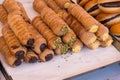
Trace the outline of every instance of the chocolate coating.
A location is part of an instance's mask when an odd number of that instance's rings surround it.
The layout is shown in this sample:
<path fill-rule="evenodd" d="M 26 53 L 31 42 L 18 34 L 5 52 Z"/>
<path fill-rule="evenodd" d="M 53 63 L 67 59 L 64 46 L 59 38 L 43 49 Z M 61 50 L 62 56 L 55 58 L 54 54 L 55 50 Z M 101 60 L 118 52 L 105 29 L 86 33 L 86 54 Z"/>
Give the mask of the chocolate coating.
<path fill-rule="evenodd" d="M 31 57 L 29 61 L 29 63 L 33 63 L 37 62 L 38 59 L 35 57 Z"/>
<path fill-rule="evenodd" d="M 15 55 L 16 59 L 17 58 L 23 59 L 24 58 L 24 54 L 25 52 L 21 50 L 19 51 L 17 51 Z"/>
<path fill-rule="evenodd" d="M 42 52 L 47 48 L 46 44 L 43 43 L 40 47 L 40 49 Z"/>
<path fill-rule="evenodd" d="M 114 1 L 116 2 L 111 2 L 101 3 L 100 5 L 104 7 L 120 7 L 120 1 Z"/>
<path fill-rule="evenodd" d="M 34 42 L 34 39 L 29 39 L 27 42 L 27 46 L 33 46 Z"/>
<path fill-rule="evenodd" d="M 17 59 L 14 63 L 15 66 L 19 66 L 22 62 L 21 59 Z"/>
<path fill-rule="evenodd" d="M 47 54 L 49 55 L 45 56 L 45 60 L 48 61 L 52 59 L 53 57 L 53 55 L 51 54 Z"/>
<path fill-rule="evenodd" d="M 120 16 L 120 14 L 118 14 L 110 18 L 106 19 L 102 21 L 99 21 L 103 24 L 104 24 L 112 20 L 113 19 L 114 19 Z"/>
<path fill-rule="evenodd" d="M 96 10 L 99 9 L 98 4 L 95 5 L 88 10 L 87 12 L 91 12 Z"/>

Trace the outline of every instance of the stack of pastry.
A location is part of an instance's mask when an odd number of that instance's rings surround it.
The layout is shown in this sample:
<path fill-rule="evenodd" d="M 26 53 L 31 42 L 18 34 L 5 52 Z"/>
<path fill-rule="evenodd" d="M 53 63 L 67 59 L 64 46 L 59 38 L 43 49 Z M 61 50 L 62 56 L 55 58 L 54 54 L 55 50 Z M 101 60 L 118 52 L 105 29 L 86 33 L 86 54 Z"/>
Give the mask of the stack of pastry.
<path fill-rule="evenodd" d="M 120 0 L 92 0 L 90 1 L 89 1 L 83 6 L 88 13 L 93 16 L 97 18 L 96 19 L 109 28 L 110 31 L 113 35 L 120 36 L 120 25 L 119 27 L 120 23 Z"/>
<path fill-rule="evenodd" d="M 47 43 L 44 37 L 35 29 L 31 23 L 31 22 L 22 4 L 21 3 L 14 0 L 4 0 L 3 4 L 1 5 L 0 6 L 0 11 L 3 13 L 0 13 L 0 20 L 3 24 L 2 31 L 3 36 L 0 37 L 0 50 L 4 55 L 9 65 L 13 67 L 18 66 L 24 61 L 28 63 L 34 63 L 38 61 L 43 61 L 43 62 L 51 60 L 54 56 L 54 51 L 51 49 L 47 47 Z"/>
<path fill-rule="evenodd" d="M 85 11 L 80 5 L 85 5 L 89 0 L 80 0 L 82 1 L 77 0 L 77 3 L 81 3 L 79 4 L 72 3 L 74 2 L 70 0 L 34 0 L 33 5 L 34 9 L 41 15 L 35 17 L 32 21 L 29 18 L 23 6 L 20 2 L 18 2 L 15 0 L 4 0 L 3 4 L 1 5 L 0 6 L 0 11 L 3 13 L 0 13 L 0 20 L 3 24 L 2 32 L 3 36 L 0 37 L 0 50 L 4 55 L 7 61 L 10 66 L 17 66 L 21 64 L 24 61 L 28 63 L 33 63 L 38 61 L 39 60 L 43 62 L 51 60 L 54 56 L 54 54 L 64 54 L 68 52 L 69 50 L 76 53 L 81 51 L 82 47 L 83 49 L 83 44 L 90 49 L 97 49 L 99 46 L 106 47 L 110 46 L 112 42 L 112 38 L 109 34 L 109 30 L 103 25 Z M 4 47 L 2 46 L 5 45 Z"/>

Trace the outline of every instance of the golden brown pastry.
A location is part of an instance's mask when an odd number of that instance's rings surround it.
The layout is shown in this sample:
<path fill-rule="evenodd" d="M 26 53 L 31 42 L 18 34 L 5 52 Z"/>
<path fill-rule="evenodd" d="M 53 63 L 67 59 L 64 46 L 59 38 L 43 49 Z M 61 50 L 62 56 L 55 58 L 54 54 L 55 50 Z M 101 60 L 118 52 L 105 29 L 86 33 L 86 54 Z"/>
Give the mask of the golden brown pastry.
<path fill-rule="evenodd" d="M 62 43 L 62 42 L 61 38 L 55 35 L 49 28 L 42 20 L 40 17 L 41 16 L 36 16 L 32 21 L 32 23 L 36 29 L 40 32 L 40 35 L 41 33 L 46 40 L 48 44 L 48 47 L 51 49 L 56 49 L 57 46 Z"/>
<path fill-rule="evenodd" d="M 112 26 L 111 25 L 110 31 L 113 35 L 120 36 L 120 21 L 119 23 L 115 24 Z"/>
<path fill-rule="evenodd" d="M 120 11 L 120 0 L 98 0 L 99 7 L 102 12 L 107 13 L 119 13 Z"/>
<path fill-rule="evenodd" d="M 16 14 L 12 14 L 12 13 L 8 15 L 8 23 L 10 26 L 10 27 L 18 38 L 22 44 L 23 45 L 31 47 L 33 46 L 35 40 L 33 36 L 32 35 L 32 34 L 29 30 L 27 26 L 28 26 L 26 22 L 25 21 L 22 16 Z"/>
<path fill-rule="evenodd" d="M 101 22 L 101 23 L 105 25 L 109 28 L 113 25 L 119 22 L 120 22 L 120 13 L 106 14 L 108 13 L 100 13 L 96 18 L 97 20 Z"/>
<path fill-rule="evenodd" d="M 2 33 L 7 45 L 8 45 L 10 51 L 12 55 L 16 57 L 17 58 L 19 58 L 23 59 L 25 54 L 26 54 L 26 48 L 23 47 L 20 43 L 18 39 L 15 35 L 13 31 L 11 30 L 9 25 L 7 24 L 5 24 L 2 29 Z"/>
<path fill-rule="evenodd" d="M 18 58 L 18 60 L 15 56 L 11 55 L 11 54 L 9 49 L 3 37 L 4 36 L 0 37 L 0 53 L 1 51 L 4 56 L 8 64 L 12 67 L 18 66 L 21 65 L 22 61 L 22 60 Z"/>
<path fill-rule="evenodd" d="M 90 1 L 87 3 L 86 4 L 84 7 L 84 8 L 90 15 L 95 16 L 99 14 L 100 12 L 100 10 L 98 6 L 98 2 L 94 0 Z"/>
<path fill-rule="evenodd" d="M 54 54 L 53 50 L 47 49 L 45 49 L 40 55 L 39 53 L 39 57 L 42 62 L 48 61 L 52 59 L 54 56 Z"/>
<path fill-rule="evenodd" d="M 49 27 L 53 32 L 55 34 L 59 36 L 62 36 L 66 34 L 68 30 L 68 25 L 59 17 L 58 16 L 51 8 L 47 7 L 47 3 L 45 7 L 43 4 L 43 7 L 40 3 L 39 5 L 41 6 L 34 7 L 36 11 L 40 13 L 41 15 L 41 17 L 43 20 Z M 42 2 L 45 3 L 43 0 L 39 0 L 38 3 Z M 39 9 L 44 8 L 41 10 Z M 56 26 L 57 24 L 57 28 Z M 36 1 L 37 0 L 35 0 L 35 1 Z"/>
<path fill-rule="evenodd" d="M 109 34 L 109 37 L 104 41 L 100 41 L 101 46 L 104 47 L 108 47 L 112 45 L 113 40 L 111 36 Z"/>
<path fill-rule="evenodd" d="M 7 23 L 7 12 L 3 6 L 2 5 L 1 3 L 0 5 L 0 20 L 3 24 Z"/>
<path fill-rule="evenodd" d="M 20 11 L 20 7 L 18 5 L 16 0 L 4 0 L 3 5 L 9 14 L 10 13 L 16 11 L 19 13 L 21 13 L 17 11 Z"/>
<path fill-rule="evenodd" d="M 38 56 L 31 50 L 27 50 L 27 52 L 24 58 L 25 62 L 28 63 L 34 63 L 38 61 Z"/>

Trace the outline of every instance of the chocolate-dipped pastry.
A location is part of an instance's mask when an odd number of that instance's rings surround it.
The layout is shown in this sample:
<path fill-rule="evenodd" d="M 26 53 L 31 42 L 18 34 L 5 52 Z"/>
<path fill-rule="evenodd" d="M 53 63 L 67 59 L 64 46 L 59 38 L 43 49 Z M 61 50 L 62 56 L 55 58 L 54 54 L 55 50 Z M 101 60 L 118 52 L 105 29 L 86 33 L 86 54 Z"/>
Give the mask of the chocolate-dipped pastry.
<path fill-rule="evenodd" d="M 91 0 L 93 1 L 89 1 L 84 7 L 85 9 L 90 15 L 95 16 L 99 14 L 100 13 L 100 9 L 99 9 L 97 1 Z"/>
<path fill-rule="evenodd" d="M 3 6 L 4 5 L 0 4 L 0 20 L 2 23 L 3 24 L 7 23 L 7 12 Z"/>
<path fill-rule="evenodd" d="M 10 26 L 10 27 L 15 34 L 18 38 L 22 44 L 23 45 L 31 47 L 35 44 L 34 43 L 35 39 L 32 34 L 34 34 L 28 29 L 27 25 L 28 27 L 28 25 L 25 21 L 22 16 L 12 13 L 11 12 L 8 16 L 8 23 Z"/>
<path fill-rule="evenodd" d="M 54 54 L 53 50 L 47 49 L 46 49 L 40 54 L 39 55 L 39 59 L 43 62 L 51 60 L 54 56 Z"/>
<path fill-rule="evenodd" d="M 117 23 L 112 26 L 111 25 L 110 31 L 113 35 L 120 36 L 120 22 L 118 23 Z"/>
<path fill-rule="evenodd" d="M 5 24 L 2 29 L 2 33 L 7 44 L 13 56 L 17 57 L 15 58 L 19 58 L 23 59 L 25 54 L 26 54 L 26 50 L 20 43 L 18 39 L 15 35 L 13 31 L 11 30 L 9 25 L 7 24 Z"/>
<path fill-rule="evenodd" d="M 35 39 L 35 41 L 32 49 L 38 54 L 39 54 L 44 51 L 47 47 L 47 42 L 46 41 L 40 33 L 30 24 L 28 24 L 28 28 L 29 30 L 32 34 L 32 35 Z"/>
<path fill-rule="evenodd" d="M 120 11 L 120 0 L 99 0 L 98 2 L 100 10 L 104 12 L 105 13 L 119 13 Z"/>
<path fill-rule="evenodd" d="M 21 65 L 22 61 L 22 59 L 18 58 L 17 58 L 11 54 L 11 53 L 3 37 L 4 36 L 0 37 L 0 53 L 1 51 L 4 56 L 7 62 L 11 67 L 15 67 Z"/>
<path fill-rule="evenodd" d="M 96 18 L 99 22 L 100 20 L 100 22 L 108 27 L 110 27 L 115 24 L 119 22 L 120 22 L 120 13 L 110 14 L 104 13 L 100 13 Z"/>
<path fill-rule="evenodd" d="M 30 63 L 34 63 L 38 61 L 38 56 L 34 53 L 36 52 L 31 51 L 33 50 L 28 49 L 26 54 L 24 58 L 25 62 Z"/>

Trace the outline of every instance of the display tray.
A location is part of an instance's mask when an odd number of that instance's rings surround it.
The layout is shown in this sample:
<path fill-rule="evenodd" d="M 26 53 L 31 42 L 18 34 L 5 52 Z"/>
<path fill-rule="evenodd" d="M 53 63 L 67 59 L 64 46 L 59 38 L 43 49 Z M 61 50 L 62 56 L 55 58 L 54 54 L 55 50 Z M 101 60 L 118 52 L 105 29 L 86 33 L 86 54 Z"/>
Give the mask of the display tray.
<path fill-rule="evenodd" d="M 85 47 L 84 47 L 80 53 L 67 53 L 69 54 L 55 56 L 51 61 L 45 62 L 39 62 L 32 64 L 24 63 L 21 65 L 15 68 L 10 67 L 6 62 L 3 55 L 0 52 L 0 60 L 4 68 L 8 74 L 14 80 L 59 80 L 64 79 L 88 72 L 102 67 L 116 62 L 119 61 L 120 61 L 120 52 L 113 46 L 111 46 L 107 48 L 103 48 L 99 47 L 99 48 L 95 50 L 91 50 Z M 33 0 L 20 0 L 18 1 L 22 2 L 28 14 L 31 19 L 36 15 L 39 15 L 33 10 L 32 5 Z M 0 0 L 1 3 L 3 1 L 1 0 Z M 2 24 L 0 27 L 1 28 L 2 28 Z M 0 35 L 2 35 L 1 33 Z"/>

